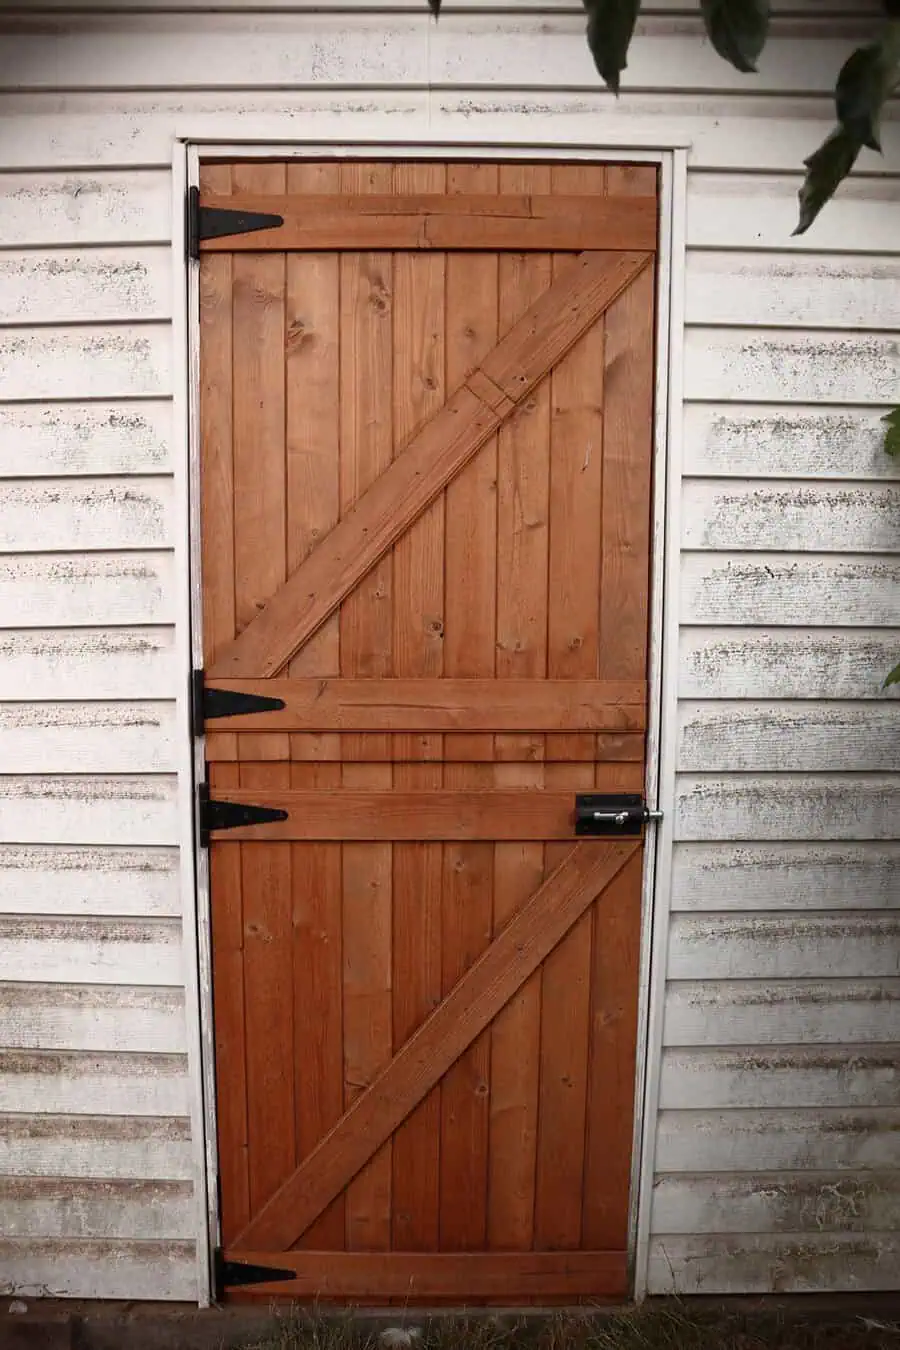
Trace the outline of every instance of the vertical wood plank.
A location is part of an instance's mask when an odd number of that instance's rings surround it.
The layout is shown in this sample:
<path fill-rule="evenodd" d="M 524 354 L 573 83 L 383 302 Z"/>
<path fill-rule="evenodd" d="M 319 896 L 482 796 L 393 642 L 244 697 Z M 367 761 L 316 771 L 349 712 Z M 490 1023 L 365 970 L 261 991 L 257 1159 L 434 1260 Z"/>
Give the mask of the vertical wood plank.
<path fill-rule="evenodd" d="M 286 351 L 287 553 L 289 571 L 295 569 L 335 524 L 339 515 L 339 258 L 333 253 L 288 254 Z M 292 845 L 294 1013 L 296 1031 L 295 1084 L 297 1162 L 302 1160 L 341 1116 L 343 1110 L 341 845 L 315 841 Z M 291 736 L 291 787 L 331 791 L 340 787 L 339 736 Z M 333 615 L 291 661 L 287 672 L 294 677 L 338 675 L 340 668 L 339 618 Z M 340 165 L 296 161 L 287 167 L 288 193 L 340 192 Z M 302 1237 L 299 1245 L 305 1249 L 340 1250 L 345 1246 L 345 1201 L 340 1195 Z"/>
<path fill-rule="evenodd" d="M 250 1217 L 246 1061 L 246 1032 L 244 1008 L 244 959 L 241 860 L 241 844 L 217 841 L 210 850 L 210 884 L 212 925 L 214 1031 L 216 1062 L 216 1113 L 222 1237 L 226 1243 L 242 1230 Z M 210 784 L 221 791 L 239 785 L 239 765 L 235 763 L 209 765 Z"/>
<path fill-rule="evenodd" d="M 610 309 L 606 319 L 606 351 L 604 385 L 604 483 L 599 624 L 599 678 L 646 678 L 648 649 L 655 277 L 648 268 Z M 591 1019 L 583 1220 L 583 1242 L 619 1249 L 627 1242 L 636 1058 L 642 875 L 643 857 L 633 859 L 607 891 L 593 913 Z M 610 166 L 607 170 L 607 191 L 610 195 L 651 194 L 657 191 L 656 169 L 649 166 Z"/>
<path fill-rule="evenodd" d="M 233 260 L 233 392 L 235 610 L 238 631 L 243 628 L 284 580 L 286 573 L 285 503 L 285 256 L 247 254 Z M 252 1210 L 258 1209 L 291 1171 L 295 1155 L 293 985 L 290 844 L 241 844 L 250 1201 Z M 289 764 L 262 762 L 275 753 L 286 760 L 288 744 L 286 735 L 240 734 L 240 787 L 266 789 L 289 786 Z M 285 191 L 284 165 L 246 164 L 232 166 L 233 190 L 257 193 Z"/>
<path fill-rule="evenodd" d="M 199 284 L 200 306 L 200 414 L 201 564 L 203 592 L 202 618 L 204 665 L 211 667 L 219 650 L 236 635 L 234 575 L 234 502 L 232 394 L 232 299 L 233 271 L 231 254 L 206 255 L 201 258 Z M 231 168 L 227 165 L 211 165 L 201 167 L 201 189 L 225 196 L 231 192 Z M 232 733 L 218 732 L 222 757 L 237 759 L 237 737 Z"/>
<path fill-rule="evenodd" d="M 449 676 L 493 676 L 495 672 L 496 616 L 496 510 L 497 438 L 487 443 L 447 489 L 445 539 L 445 617 L 444 672 Z M 486 1241 L 487 1178 L 489 1139 L 490 1032 L 484 1032 L 444 1078 L 441 1091 L 441 1170 L 440 1243 L 443 1250 L 478 1250 Z M 483 843 L 445 844 L 442 907 L 442 984 L 445 995 L 490 942 L 492 926 L 493 845 Z M 498 262 L 496 254 L 447 255 L 447 390 L 456 388 L 498 340 Z M 485 762 L 444 764 L 444 780 L 446 787 L 487 787 L 493 782 L 493 737 L 463 737 L 466 753 Z M 447 167 L 448 192 L 497 192 L 498 167 L 461 164 Z"/>
<path fill-rule="evenodd" d="M 341 254 L 340 455 L 341 508 L 344 512 L 390 463 L 393 455 L 392 400 L 392 255 L 379 253 Z M 343 844 L 343 944 L 345 1104 L 349 1104 L 389 1060 L 392 1052 L 392 845 L 379 843 Z M 373 569 L 341 606 L 341 673 L 346 676 L 382 677 L 392 674 L 392 560 L 389 556 Z M 351 1249 L 384 1250 L 390 1249 L 392 1147 L 388 1142 L 348 1188 L 346 1206 L 347 1247 Z M 345 736 L 343 742 L 342 784 L 348 787 L 389 788 L 392 783 L 391 763 L 353 763 L 363 750 L 363 737 Z M 348 193 L 390 192 L 392 165 L 356 163 L 341 167 L 341 189 Z M 367 739 L 368 754 L 387 753 L 387 737 Z"/>
<path fill-rule="evenodd" d="M 563 679 L 597 674 L 599 652 L 596 585 L 601 553 L 602 425 L 604 319 L 587 332 L 552 374 L 548 675 Z M 577 1248 L 581 1242 L 581 1192 L 583 1180 L 590 1000 L 591 914 L 578 922 L 543 965 L 540 1065 L 540 1095 L 534 1244 L 541 1248 Z M 604 192 L 606 171 L 600 166 L 554 166 L 551 173 L 552 191 Z M 546 765 L 546 786 L 575 792 L 594 785 L 593 765 L 559 762 Z M 546 868 L 556 866 L 562 845 L 546 846 Z M 575 738 L 553 738 L 563 761 Z M 560 275 L 570 260 L 561 254 L 554 259 L 554 276 Z"/>
<path fill-rule="evenodd" d="M 500 430 L 498 448 L 497 677 L 539 680 L 546 676 L 550 418 L 550 384 L 545 380 Z M 536 972 L 495 1020 L 491 1031 L 490 1164 L 488 1203 L 488 1243 L 494 1249 L 529 1250 L 533 1239 L 539 1067 L 541 972 Z M 493 922 L 495 936 L 542 882 L 544 846 L 539 843 L 498 843 L 495 847 L 494 905 Z M 551 256 L 527 253 L 501 255 L 499 262 L 499 329 L 505 333 L 551 284 Z M 545 780 L 542 764 L 534 763 L 535 737 L 508 735 L 495 737 L 497 787 L 540 788 Z M 500 191 L 510 193 L 549 193 L 550 167 L 513 164 L 500 168 Z M 543 738 L 537 738 L 538 751 L 543 752 Z"/>
<path fill-rule="evenodd" d="M 393 890 L 393 1033 L 395 1050 L 400 1048 L 441 1000 L 441 906 L 442 844 L 395 844 L 394 849 Z M 394 265 L 394 322 L 393 407 L 395 444 L 399 449 L 422 421 L 445 402 L 444 315 L 445 261 L 442 253 L 396 254 Z M 439 498 L 395 545 L 393 560 L 394 606 L 394 673 L 399 676 L 437 677 L 442 673 L 444 608 L 443 585 L 444 497 Z M 439 1239 L 440 1088 L 433 1090 L 397 1131 L 393 1140 L 392 1243 L 397 1250 L 437 1251 Z M 400 789 L 432 789 L 442 787 L 441 736 L 397 736 L 393 784 Z M 394 191 L 411 193 L 444 192 L 447 181 L 444 165 L 399 164 L 394 167 Z M 411 763 L 426 753 L 438 763 Z"/>

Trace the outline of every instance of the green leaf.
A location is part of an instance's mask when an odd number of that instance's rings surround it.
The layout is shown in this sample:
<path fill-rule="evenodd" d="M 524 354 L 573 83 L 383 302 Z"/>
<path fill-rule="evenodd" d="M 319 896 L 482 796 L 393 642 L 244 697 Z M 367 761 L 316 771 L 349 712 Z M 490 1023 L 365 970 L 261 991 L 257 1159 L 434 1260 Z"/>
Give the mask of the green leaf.
<path fill-rule="evenodd" d="M 588 14 L 587 41 L 598 73 L 612 92 L 619 94 L 621 72 L 626 68 L 628 51 L 635 27 L 641 0 L 583 0 Z"/>
<path fill-rule="evenodd" d="M 805 162 L 807 173 L 799 194 L 800 211 L 798 224 L 793 233 L 797 235 L 803 234 L 810 226 L 846 176 L 850 173 L 861 147 L 860 142 L 848 134 L 844 128 L 838 127 L 826 140 Z"/>
<path fill-rule="evenodd" d="M 885 414 L 882 420 L 886 427 L 884 443 L 884 449 L 887 454 L 896 457 L 900 457 L 900 406 Z"/>
<path fill-rule="evenodd" d="M 888 33 L 883 39 L 855 50 L 845 63 L 838 77 L 836 88 L 836 105 L 838 121 L 847 132 L 862 145 L 880 152 L 880 122 L 884 104 L 897 80 L 897 57 Z"/>
<path fill-rule="evenodd" d="M 770 15 L 770 0 L 701 0 L 701 9 L 709 38 L 718 54 L 743 73 L 754 73 L 767 38 Z"/>
<path fill-rule="evenodd" d="M 883 688 L 887 688 L 894 685 L 900 684 L 900 664 L 897 664 L 884 681 Z"/>

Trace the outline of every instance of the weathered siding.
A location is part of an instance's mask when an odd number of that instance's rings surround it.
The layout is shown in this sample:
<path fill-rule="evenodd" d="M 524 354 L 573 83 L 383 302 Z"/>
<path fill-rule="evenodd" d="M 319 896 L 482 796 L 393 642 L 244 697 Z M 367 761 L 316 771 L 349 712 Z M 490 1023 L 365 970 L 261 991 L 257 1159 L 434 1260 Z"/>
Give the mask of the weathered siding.
<path fill-rule="evenodd" d="M 534 0 L 450 0 L 437 27 L 418 0 L 356 0 L 356 18 L 285 0 L 55 0 L 0 17 L 7 57 L 0 79 L 0 524 L 0 1109 L 0 1264 L 9 1287 L 77 1296 L 193 1298 L 201 1217 L 193 1200 L 178 868 L 175 696 L 185 685 L 175 654 L 177 508 L 173 486 L 171 172 L 174 135 L 190 128 L 225 137 L 241 121 L 263 134 L 314 142 L 340 110 L 343 140 L 575 143 L 631 133 L 645 144 L 677 127 L 690 140 L 681 575 L 676 837 L 649 1288 L 690 1292 L 873 1288 L 897 1284 L 898 1088 L 889 1043 L 900 1039 L 897 807 L 895 709 L 878 686 L 900 643 L 900 571 L 894 553 L 900 501 L 879 442 L 879 413 L 898 393 L 897 123 L 886 125 L 887 160 L 870 156 L 808 236 L 792 240 L 800 162 L 831 128 L 830 83 L 868 5 L 839 0 L 783 0 L 759 77 L 740 77 L 700 42 L 697 9 L 685 0 L 646 0 L 621 100 L 601 92 L 583 44 L 581 7 Z"/>

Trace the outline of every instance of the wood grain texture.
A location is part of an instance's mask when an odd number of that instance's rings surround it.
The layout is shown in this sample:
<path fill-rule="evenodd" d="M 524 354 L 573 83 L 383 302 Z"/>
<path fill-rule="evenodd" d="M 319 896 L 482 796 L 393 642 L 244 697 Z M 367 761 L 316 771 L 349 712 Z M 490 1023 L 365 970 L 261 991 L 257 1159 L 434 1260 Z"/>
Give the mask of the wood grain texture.
<path fill-rule="evenodd" d="M 500 416 L 464 385 L 417 434 L 387 472 L 382 472 L 306 565 L 298 569 L 228 650 L 220 654 L 212 671 L 214 676 L 275 674 L 444 487 L 476 453 L 499 424 Z M 585 254 L 580 257 L 481 362 L 481 370 L 514 401 L 521 400 L 650 261 L 648 254 L 618 254 L 611 262 L 604 254 Z M 0 390 L 4 373 L 0 350 Z"/>
<path fill-rule="evenodd" d="M 347 1175 L 355 1175 L 410 1112 L 487 1025 L 631 857 L 635 846 L 619 843 L 577 845 L 526 905 L 521 909 L 366 1091 L 355 1100 L 340 1123 L 235 1240 L 236 1247 L 247 1251 L 270 1245 L 284 1251 L 343 1186 Z"/>
<path fill-rule="evenodd" d="M 407 1252 L 348 1254 L 336 1257 L 331 1253 L 289 1253 L 276 1257 L 282 1267 L 297 1269 L 297 1278 L 268 1286 L 267 1295 L 348 1300 L 366 1296 L 373 1287 L 383 1296 L 400 1300 L 454 1297 L 460 1287 L 471 1291 L 471 1298 L 502 1301 L 545 1297 L 605 1298 L 619 1296 L 626 1288 L 625 1257 L 620 1252 L 597 1252 L 567 1253 L 446 1253 L 422 1255 Z M 248 1253 L 235 1252 L 236 1259 L 272 1265 L 276 1258 L 270 1253 Z"/>
<path fill-rule="evenodd" d="M 488 252 L 494 250 L 655 250 L 657 239 L 657 205 L 655 196 L 614 200 L 562 195 L 478 194 L 452 191 L 448 194 L 329 195 L 317 194 L 293 201 L 290 196 L 237 196 L 231 209 L 279 215 L 284 224 L 251 234 L 238 234 L 201 241 L 201 251 L 380 250 L 419 250 Z M 220 199 L 204 197 L 201 205 L 215 209 Z"/>

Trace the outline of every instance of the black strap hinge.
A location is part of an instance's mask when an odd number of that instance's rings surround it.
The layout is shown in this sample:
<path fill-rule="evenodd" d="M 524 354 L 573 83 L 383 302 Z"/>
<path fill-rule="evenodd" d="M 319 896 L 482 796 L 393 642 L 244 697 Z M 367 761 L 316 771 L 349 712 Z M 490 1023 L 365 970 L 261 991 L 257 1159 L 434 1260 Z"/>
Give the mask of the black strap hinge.
<path fill-rule="evenodd" d="M 186 240 L 188 257 L 197 260 L 200 255 L 200 243 L 204 240 L 248 233 L 282 226 L 285 222 L 281 215 L 225 208 L 201 206 L 200 191 L 195 185 L 188 190 L 186 205 L 187 216 L 186 227 Z"/>
<path fill-rule="evenodd" d="M 288 820 L 288 812 L 283 809 L 211 798 L 209 784 L 203 781 L 197 787 L 199 843 L 201 847 L 208 848 L 211 832 Z"/>
<path fill-rule="evenodd" d="M 296 1270 L 265 1266 L 239 1261 L 226 1259 L 222 1249 L 217 1247 L 214 1252 L 214 1279 L 216 1300 L 220 1301 L 229 1288 L 296 1280 Z"/>
<path fill-rule="evenodd" d="M 280 710 L 286 706 L 283 699 L 240 691 L 205 687 L 205 673 L 202 669 L 191 672 L 191 704 L 194 736 L 202 736 L 206 722 L 215 719 Z"/>

